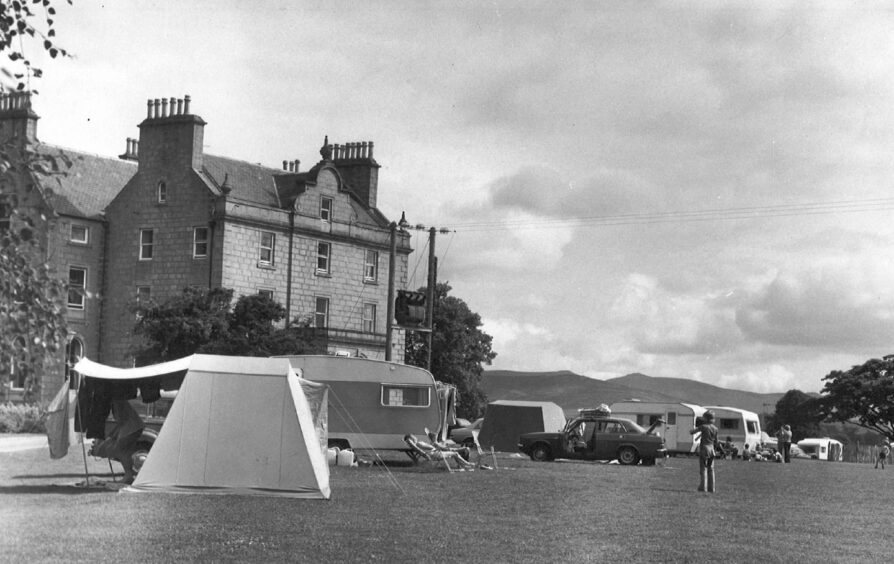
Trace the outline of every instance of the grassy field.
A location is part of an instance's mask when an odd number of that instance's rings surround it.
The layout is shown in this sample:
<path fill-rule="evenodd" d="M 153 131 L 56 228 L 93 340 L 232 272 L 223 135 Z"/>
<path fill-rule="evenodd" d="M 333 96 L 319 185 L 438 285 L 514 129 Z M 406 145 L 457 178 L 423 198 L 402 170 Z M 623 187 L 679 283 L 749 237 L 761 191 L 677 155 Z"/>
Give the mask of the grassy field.
<path fill-rule="evenodd" d="M 452 473 L 432 467 L 415 467 L 398 460 L 386 467 L 333 468 L 331 501 L 308 501 L 232 496 L 137 494 L 73 487 L 83 479 L 83 461 L 77 454 L 52 462 L 45 449 L 0 454 L 0 559 L 12 562 L 138 560 L 142 561 L 487 562 L 807 562 L 873 562 L 889 550 L 888 531 L 894 519 L 894 470 L 873 470 L 872 465 L 840 464 L 798 460 L 789 465 L 720 460 L 717 471 L 718 494 L 697 493 L 697 459 L 677 458 L 651 468 L 572 462 L 536 463 L 509 454 L 499 456 L 501 470 Z M 111 481 L 107 464 L 89 459 L 90 470 Z"/>

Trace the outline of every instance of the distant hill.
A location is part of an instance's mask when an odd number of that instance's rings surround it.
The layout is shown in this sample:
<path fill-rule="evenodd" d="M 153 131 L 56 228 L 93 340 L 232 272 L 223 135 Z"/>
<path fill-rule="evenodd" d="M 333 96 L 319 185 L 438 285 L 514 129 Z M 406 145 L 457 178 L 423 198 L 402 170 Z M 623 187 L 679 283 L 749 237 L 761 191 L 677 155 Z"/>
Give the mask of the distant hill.
<path fill-rule="evenodd" d="M 658 378 L 636 373 L 607 380 L 599 380 L 579 375 L 569 371 L 547 372 L 527 372 L 491 370 L 484 372 L 482 379 L 483 388 L 490 401 L 501 400 L 551 401 L 559 405 L 569 415 L 584 407 L 593 407 L 602 403 L 609 404 L 626 399 L 635 398 L 646 401 L 660 401 L 693 403 L 699 405 L 722 405 L 736 407 L 759 413 L 774 411 L 776 402 L 782 397 L 783 393 L 763 394 L 727 389 L 691 380 L 676 378 Z"/>

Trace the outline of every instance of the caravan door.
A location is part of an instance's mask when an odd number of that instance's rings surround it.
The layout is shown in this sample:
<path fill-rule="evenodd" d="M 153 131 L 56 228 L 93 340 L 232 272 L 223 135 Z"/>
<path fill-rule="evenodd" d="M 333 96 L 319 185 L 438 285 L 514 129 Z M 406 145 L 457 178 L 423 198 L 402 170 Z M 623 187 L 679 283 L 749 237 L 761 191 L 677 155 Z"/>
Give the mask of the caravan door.
<path fill-rule="evenodd" d="M 678 439 L 677 432 L 677 411 L 668 410 L 664 417 L 665 422 L 662 433 L 665 443 L 665 448 L 670 452 L 676 451 Z"/>

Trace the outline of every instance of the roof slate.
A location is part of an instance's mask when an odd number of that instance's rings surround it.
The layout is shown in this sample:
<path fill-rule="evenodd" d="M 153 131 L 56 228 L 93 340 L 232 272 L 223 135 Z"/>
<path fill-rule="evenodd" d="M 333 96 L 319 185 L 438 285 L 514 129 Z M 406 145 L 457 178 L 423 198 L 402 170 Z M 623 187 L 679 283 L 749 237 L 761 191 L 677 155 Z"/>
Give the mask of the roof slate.
<path fill-rule="evenodd" d="M 137 167 L 135 162 L 100 156 L 53 145 L 39 143 L 35 151 L 42 155 L 52 157 L 67 157 L 71 162 L 71 166 L 67 169 L 60 162 L 60 168 L 65 174 L 41 177 L 41 184 L 53 209 L 58 213 L 89 218 L 99 218 L 104 209 L 136 173 Z"/>

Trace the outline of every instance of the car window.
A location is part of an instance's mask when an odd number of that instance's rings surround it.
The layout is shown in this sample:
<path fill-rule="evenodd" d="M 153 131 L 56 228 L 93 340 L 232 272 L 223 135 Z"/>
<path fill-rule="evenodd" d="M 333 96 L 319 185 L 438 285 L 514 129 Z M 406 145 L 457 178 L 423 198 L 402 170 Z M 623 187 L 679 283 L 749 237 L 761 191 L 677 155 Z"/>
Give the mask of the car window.
<path fill-rule="evenodd" d="M 619 422 L 607 422 L 605 428 L 604 432 L 609 433 L 622 433 L 627 432 L 623 424 Z"/>

